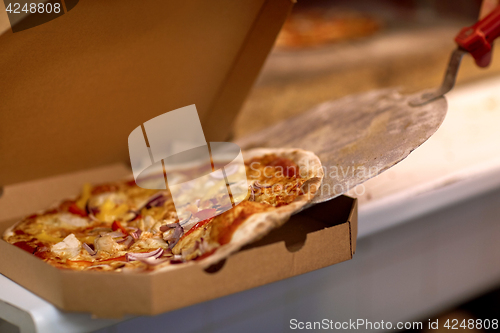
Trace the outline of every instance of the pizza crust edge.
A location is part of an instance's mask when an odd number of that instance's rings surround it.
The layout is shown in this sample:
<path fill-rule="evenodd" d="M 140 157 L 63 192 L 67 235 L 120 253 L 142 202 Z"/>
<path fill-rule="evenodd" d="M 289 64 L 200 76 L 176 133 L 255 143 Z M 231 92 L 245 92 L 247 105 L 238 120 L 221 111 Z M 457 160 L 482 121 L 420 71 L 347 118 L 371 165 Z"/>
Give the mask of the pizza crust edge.
<path fill-rule="evenodd" d="M 210 256 L 197 262 L 200 265 L 205 268 L 217 263 L 238 251 L 243 247 L 261 239 L 265 236 L 272 230 L 278 228 L 288 221 L 292 214 L 299 212 L 305 205 L 311 201 L 320 187 L 324 174 L 320 160 L 314 153 L 300 149 L 284 149 L 262 148 L 258 148 L 246 151 L 243 151 L 244 159 L 249 160 L 254 157 L 263 156 L 269 154 L 273 154 L 279 157 L 289 158 L 297 164 L 302 172 L 307 172 L 308 177 L 307 181 L 309 191 L 298 197 L 291 203 L 274 209 L 268 212 L 255 213 L 248 218 L 234 233 L 230 242 L 221 246 Z"/>

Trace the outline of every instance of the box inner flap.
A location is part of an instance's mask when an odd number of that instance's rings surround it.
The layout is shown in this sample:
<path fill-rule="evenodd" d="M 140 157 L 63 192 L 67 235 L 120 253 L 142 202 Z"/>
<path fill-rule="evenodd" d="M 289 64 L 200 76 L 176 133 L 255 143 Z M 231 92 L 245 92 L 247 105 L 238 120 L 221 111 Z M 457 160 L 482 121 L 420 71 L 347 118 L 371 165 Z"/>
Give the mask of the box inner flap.
<path fill-rule="evenodd" d="M 18 33 L 7 31 L 0 35 L 0 70 L 2 74 L 0 85 L 0 95 L 2 102 L 0 141 L 2 155 L 0 161 L 0 186 L 128 160 L 127 137 L 133 129 L 153 117 L 187 105 L 196 104 L 203 125 L 207 127 L 207 141 L 224 140 L 231 128 L 215 123 L 217 130 L 210 128 L 209 119 L 224 119 L 224 125 L 235 117 L 292 4 L 291 0 L 261 0 L 133 1 L 105 1 L 90 0 L 82 1 L 68 13 L 49 22 Z"/>

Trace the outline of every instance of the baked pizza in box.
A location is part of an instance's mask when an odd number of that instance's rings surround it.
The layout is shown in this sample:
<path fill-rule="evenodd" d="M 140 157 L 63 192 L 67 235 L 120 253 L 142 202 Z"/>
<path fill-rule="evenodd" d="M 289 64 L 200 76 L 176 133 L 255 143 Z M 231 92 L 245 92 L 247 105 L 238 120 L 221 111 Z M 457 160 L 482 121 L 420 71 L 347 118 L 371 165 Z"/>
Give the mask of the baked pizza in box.
<path fill-rule="evenodd" d="M 183 208 L 190 213 L 186 216 L 178 217 L 171 191 L 140 188 L 133 179 L 94 185 L 85 184 L 80 194 L 72 198 L 64 200 L 54 206 L 26 217 L 5 231 L 3 239 L 60 269 L 87 271 L 113 271 L 117 272 L 170 270 L 189 265 L 199 265 L 207 267 L 222 260 L 243 247 L 261 238 L 287 221 L 292 214 L 300 210 L 312 199 L 319 188 L 323 177 L 323 171 L 318 157 L 310 152 L 297 149 L 254 149 L 244 153 L 245 163 L 241 167 L 245 169 L 247 179 L 244 186 L 248 189 L 244 198 L 236 205 L 226 207 L 229 195 L 213 193 Z"/>
<path fill-rule="evenodd" d="M 357 39 L 370 36 L 381 30 L 382 24 L 380 20 L 364 13 L 355 11 L 338 8 L 303 8 L 297 7 L 288 18 L 283 27 L 276 41 L 276 46 L 281 49 L 298 49 L 323 46 L 334 43 L 356 40 Z"/>

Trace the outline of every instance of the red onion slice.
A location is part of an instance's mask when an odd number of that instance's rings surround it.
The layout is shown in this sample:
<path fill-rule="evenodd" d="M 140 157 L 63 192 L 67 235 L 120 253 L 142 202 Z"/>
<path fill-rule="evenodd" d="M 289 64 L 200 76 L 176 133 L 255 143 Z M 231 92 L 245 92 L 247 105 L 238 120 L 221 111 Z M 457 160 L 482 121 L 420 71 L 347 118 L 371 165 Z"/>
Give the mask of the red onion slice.
<path fill-rule="evenodd" d="M 130 222 L 136 219 L 139 215 L 140 214 L 136 211 L 131 210 L 127 212 L 130 215 L 126 217 L 125 216 L 125 220 L 128 222 Z"/>
<path fill-rule="evenodd" d="M 170 251 L 177 243 L 184 234 L 184 230 L 180 224 L 176 222 L 175 227 L 173 234 L 168 237 L 165 240 L 168 242 Z"/>
<path fill-rule="evenodd" d="M 174 230 L 173 238 L 174 236 L 174 242 L 169 242 L 169 249 L 173 249 L 178 242 L 179 242 L 180 238 L 184 235 L 184 231 L 182 227 L 179 224 L 179 227 Z"/>
<path fill-rule="evenodd" d="M 142 253 L 127 253 L 126 255 L 126 259 L 127 261 L 131 261 L 138 260 L 140 257 L 141 259 L 148 258 L 152 258 L 150 257 L 158 258 L 162 256 L 164 252 L 165 251 L 161 248 L 157 248 L 159 249 L 150 252 Z"/>
<path fill-rule="evenodd" d="M 144 207 L 149 208 L 161 205 L 165 202 L 167 198 L 165 194 L 167 193 L 162 191 L 156 193 L 140 205 L 135 210 L 131 210 L 128 212 L 134 216 L 129 217 L 128 222 L 135 220 L 140 214 L 140 212 Z"/>
<path fill-rule="evenodd" d="M 128 235 L 123 243 L 123 245 L 125 245 L 127 249 L 131 247 L 130 246 L 134 243 L 134 239 L 133 237 L 129 235 L 129 237 Z"/>
<path fill-rule="evenodd" d="M 137 229 L 137 230 L 130 233 L 131 236 L 136 240 L 138 240 L 139 239 L 141 234 L 142 234 L 142 230 L 141 229 Z"/>
<path fill-rule="evenodd" d="M 181 255 L 174 255 L 170 260 L 170 264 L 179 264 L 184 263 L 184 261 Z"/>
<path fill-rule="evenodd" d="M 255 201 L 255 194 L 254 190 L 252 186 L 249 186 L 249 188 L 251 192 L 250 196 L 248 200 L 249 201 Z"/>
<path fill-rule="evenodd" d="M 121 240 L 115 242 L 122 244 L 123 246 L 124 244 L 126 248 L 129 248 L 134 242 L 134 238 L 130 235 L 125 238 Z"/>
<path fill-rule="evenodd" d="M 176 238 L 180 238 L 184 233 L 184 231 L 182 227 L 183 226 L 179 226 L 181 225 L 177 223 L 175 227 L 174 233 L 174 237 Z"/>
<path fill-rule="evenodd" d="M 171 249 L 177 244 L 180 239 L 184 234 L 184 230 L 182 226 L 181 226 L 179 222 L 174 223 L 161 226 L 160 229 L 161 232 L 165 232 L 173 228 L 175 228 L 173 233 L 172 234 L 163 239 L 168 242 L 169 246 L 169 249 Z"/>
<path fill-rule="evenodd" d="M 90 207 L 89 203 L 90 201 L 91 200 L 87 200 L 85 207 L 85 211 L 87 212 L 87 215 L 91 215 L 90 214 L 94 215 L 99 213 L 100 212 L 99 208 L 95 207 Z"/>
<path fill-rule="evenodd" d="M 219 211 L 220 210 L 228 210 L 228 209 L 233 207 L 232 204 L 228 204 L 230 205 L 220 206 L 216 209 Z"/>
<path fill-rule="evenodd" d="M 99 209 L 97 208 L 91 208 L 89 205 L 89 201 L 91 200 L 87 200 L 85 207 L 85 210 L 89 218 L 93 221 L 100 221 L 96 218 L 95 214 L 99 213 Z"/>
<path fill-rule="evenodd" d="M 133 210 L 129 210 L 128 213 L 132 214 L 127 221 L 128 222 L 135 220 L 140 214 L 141 211 L 144 207 L 149 208 L 159 206 L 159 205 L 164 203 L 167 199 L 165 195 L 167 193 L 162 191 L 163 192 L 158 192 L 154 194 L 148 199 L 138 206 L 137 209 Z"/>
<path fill-rule="evenodd" d="M 91 248 L 87 243 L 83 243 L 82 247 L 92 256 L 94 256 L 97 252 L 97 251 Z"/>
<path fill-rule="evenodd" d="M 160 226 L 159 230 L 162 232 L 165 232 L 173 228 L 177 228 L 175 227 L 179 224 L 177 222 L 175 223 L 173 223 Z"/>
<path fill-rule="evenodd" d="M 182 226 L 188 222 L 189 222 L 189 221 L 192 217 L 192 213 L 189 213 L 189 216 L 180 221 L 179 224 Z"/>
<path fill-rule="evenodd" d="M 165 232 L 173 228 L 177 228 L 180 224 L 180 222 L 176 222 L 174 223 L 168 224 L 160 226 L 159 230 L 162 232 Z M 183 221 L 185 220 L 181 221 L 181 222 L 185 222 Z"/>
<path fill-rule="evenodd" d="M 156 266 L 167 262 L 171 260 L 168 258 L 160 259 L 154 258 L 150 257 L 152 258 L 137 258 L 137 260 L 150 266 Z"/>
<path fill-rule="evenodd" d="M 157 200 L 158 200 L 163 197 L 164 197 L 165 194 L 166 193 L 161 191 L 156 193 L 148 199 L 135 210 L 136 212 L 140 212 L 142 209 L 142 208 L 146 207 Z"/>
<path fill-rule="evenodd" d="M 208 251 L 209 250 L 209 246 L 207 242 L 205 241 L 203 237 L 201 238 L 200 239 L 199 249 L 202 254 Z"/>
<path fill-rule="evenodd" d="M 162 206 L 165 202 L 166 201 L 166 197 L 164 196 L 160 196 L 162 197 L 159 197 L 154 200 L 153 200 L 148 204 L 146 206 L 147 209 L 154 207 L 158 207 Z"/>

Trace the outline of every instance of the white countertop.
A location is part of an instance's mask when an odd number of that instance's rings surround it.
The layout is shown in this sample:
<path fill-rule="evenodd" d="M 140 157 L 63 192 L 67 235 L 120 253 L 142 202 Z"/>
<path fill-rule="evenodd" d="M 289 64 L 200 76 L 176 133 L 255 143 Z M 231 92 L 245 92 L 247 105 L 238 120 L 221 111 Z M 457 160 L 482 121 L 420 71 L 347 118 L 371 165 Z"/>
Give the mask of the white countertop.
<path fill-rule="evenodd" d="M 500 78 L 494 78 L 489 80 L 456 88 L 453 92 L 448 95 L 449 108 L 447 117 L 438 132 L 401 163 L 379 176 L 359 186 L 349 193 L 359 198 L 359 237 L 362 238 L 390 227 L 472 197 L 500 187 L 500 133 L 497 128 L 500 124 Z M 0 318 L 6 319 L 20 327 L 22 333 L 31 332 L 86 332 L 111 325 L 117 321 L 91 319 L 89 314 L 73 314 L 63 313 L 50 304 L 6 278 L 0 275 Z"/>

